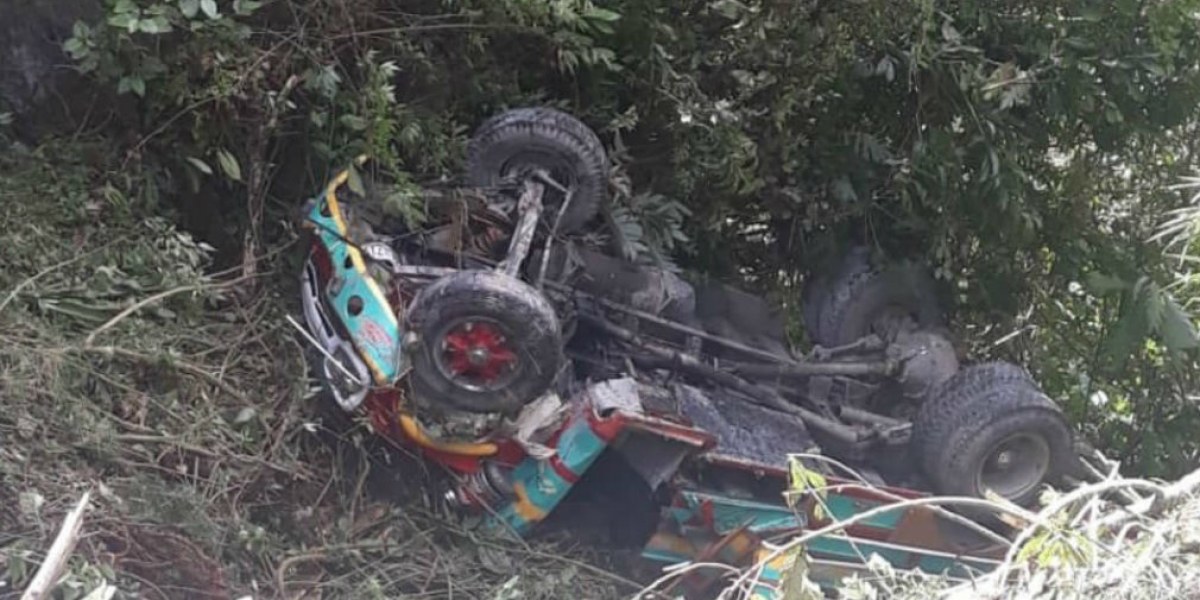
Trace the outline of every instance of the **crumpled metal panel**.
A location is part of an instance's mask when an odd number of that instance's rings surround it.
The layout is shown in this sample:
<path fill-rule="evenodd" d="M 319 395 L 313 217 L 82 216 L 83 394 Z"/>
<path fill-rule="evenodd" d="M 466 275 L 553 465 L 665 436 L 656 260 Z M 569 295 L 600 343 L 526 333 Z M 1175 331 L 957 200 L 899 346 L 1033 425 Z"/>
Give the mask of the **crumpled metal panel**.
<path fill-rule="evenodd" d="M 652 435 L 642 434 L 629 436 L 614 448 L 649 485 L 652 490 L 656 490 L 660 485 L 674 475 L 685 458 L 695 449 L 677 441 Z"/>
<path fill-rule="evenodd" d="M 687 385 L 677 385 L 676 395 L 683 413 L 695 426 L 716 436 L 719 442 L 713 453 L 786 469 L 786 454 L 790 452 L 811 452 L 816 446 L 803 423 L 799 418 L 764 408 L 734 396 L 729 391 L 717 390 L 709 392 Z"/>
<path fill-rule="evenodd" d="M 627 377 L 625 378 L 605 380 L 591 385 L 586 392 L 593 408 L 602 414 L 613 410 L 617 410 L 629 414 L 641 414 L 643 410 L 641 400 L 639 395 L 640 387 L 635 379 Z"/>

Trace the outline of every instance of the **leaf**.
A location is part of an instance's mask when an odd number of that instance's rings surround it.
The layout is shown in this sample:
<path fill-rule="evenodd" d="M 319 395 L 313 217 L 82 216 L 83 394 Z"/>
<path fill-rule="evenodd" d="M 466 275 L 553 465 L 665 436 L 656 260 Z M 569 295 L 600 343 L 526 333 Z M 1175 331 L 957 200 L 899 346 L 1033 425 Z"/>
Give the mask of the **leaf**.
<path fill-rule="evenodd" d="M 514 565 L 511 557 L 507 552 L 488 546 L 480 545 L 478 549 L 479 564 L 486 570 L 499 575 L 505 575 L 513 572 Z"/>
<path fill-rule="evenodd" d="M 944 39 L 948 42 L 953 43 L 958 43 L 961 39 L 961 35 L 953 25 L 948 20 L 943 23 L 941 31 Z"/>
<path fill-rule="evenodd" d="M 239 163 L 234 156 L 224 149 L 217 150 L 217 159 L 225 175 L 232 180 L 242 182 L 242 175 Z"/>
<path fill-rule="evenodd" d="M 891 82 L 894 80 L 895 70 L 895 64 L 893 60 L 890 56 L 884 55 L 877 64 L 874 71 L 876 75 L 882 75 L 886 81 Z"/>
<path fill-rule="evenodd" d="M 123 94 L 128 92 L 132 92 L 140 97 L 144 97 L 145 91 L 145 82 L 139 77 L 127 76 L 121 78 L 118 84 L 118 93 Z"/>
<path fill-rule="evenodd" d="M 366 197 L 366 192 L 365 187 L 358 169 L 352 166 L 348 170 L 348 177 L 347 182 L 352 192 L 361 197 Z"/>
<path fill-rule="evenodd" d="M 253 419 L 258 412 L 252 407 L 243 407 L 237 414 L 234 420 L 234 424 L 243 424 Z"/>
<path fill-rule="evenodd" d="M 213 171 L 211 167 L 201 159 L 189 156 L 185 159 L 199 171 L 207 175 L 212 175 Z"/>
<path fill-rule="evenodd" d="M 126 13 L 119 13 L 112 16 L 107 20 L 108 24 L 114 27 L 125 29 L 132 33 L 136 31 L 138 24 L 138 19 L 136 14 Z"/>
<path fill-rule="evenodd" d="M 496 591 L 491 600 L 517 600 L 524 597 L 522 590 L 517 587 L 520 580 L 520 575 L 513 575 Z M 501 574 L 508 574 L 506 573 L 498 573 Z"/>
<path fill-rule="evenodd" d="M 1085 7 L 1080 11 L 1079 16 L 1080 19 L 1086 22 L 1097 23 L 1101 22 L 1104 18 L 1104 14 L 1102 9 L 1097 7 Z"/>
<path fill-rule="evenodd" d="M 138 29 L 144 33 L 153 34 L 160 34 L 172 31 L 170 24 L 163 15 L 154 17 L 155 18 L 142 20 L 138 24 Z"/>
<path fill-rule="evenodd" d="M 787 566 L 783 569 L 781 586 L 783 591 L 782 598 L 789 600 L 822 600 L 825 596 L 820 587 L 808 577 L 809 565 L 807 556 L 803 548 L 797 547 L 791 553 Z"/>
<path fill-rule="evenodd" d="M 1164 311 L 1162 316 L 1161 331 L 1167 349 L 1177 352 L 1197 348 L 1200 344 L 1200 339 L 1191 318 L 1177 302 L 1174 298 L 1168 295 L 1165 299 Z"/>
<path fill-rule="evenodd" d="M 77 37 L 73 37 L 62 44 L 62 50 L 68 54 L 70 54 L 72 59 L 80 60 L 88 53 L 88 46 L 81 40 Z"/>
<path fill-rule="evenodd" d="M 1119 368 L 1125 365 L 1133 349 L 1138 342 L 1144 339 L 1148 331 L 1145 319 L 1144 296 L 1135 292 L 1130 298 L 1129 305 L 1124 307 L 1112 332 L 1104 346 L 1104 353 Z"/>
<path fill-rule="evenodd" d="M 791 504 L 797 497 L 809 494 L 813 494 L 816 498 L 821 499 L 825 497 L 828 483 L 824 475 L 807 468 L 799 457 L 789 456 L 789 500 Z M 817 520 L 823 520 L 825 516 L 823 503 L 819 502 L 813 507 L 813 517 Z"/>
<path fill-rule="evenodd" d="M 1128 284 L 1119 278 L 1101 273 L 1097 272 L 1092 272 L 1087 274 L 1086 279 L 1086 285 L 1094 294 L 1101 295 L 1117 291 L 1122 291 L 1128 288 Z"/>
<path fill-rule="evenodd" d="M 45 497 L 35 490 L 29 490 L 18 494 L 18 507 L 23 514 L 31 516 L 37 516 L 45 502 Z"/>
<path fill-rule="evenodd" d="M 857 194 L 851 182 L 845 177 L 841 177 L 833 184 L 832 195 L 836 200 L 843 204 L 848 204 L 858 200 Z"/>
<path fill-rule="evenodd" d="M 363 131 L 368 127 L 368 123 L 366 119 L 357 115 L 347 114 L 339 118 L 339 122 L 344 126 L 354 131 Z"/>
<path fill-rule="evenodd" d="M 182 14 L 187 18 L 193 18 L 198 14 L 200 7 L 200 0 L 179 0 L 179 7 Z"/>
<path fill-rule="evenodd" d="M 260 1 L 254 0 L 234 0 L 233 6 L 234 12 L 240 16 L 249 16 L 260 8 L 264 4 Z"/>
<path fill-rule="evenodd" d="M 116 587 L 102 581 L 101 584 L 81 599 L 82 600 L 111 600 L 115 595 L 118 590 Z"/>
<path fill-rule="evenodd" d="M 211 19 L 217 19 L 220 15 L 217 5 L 215 0 L 200 0 L 200 6 L 204 13 Z"/>
<path fill-rule="evenodd" d="M 591 7 L 584 15 L 585 18 L 594 20 L 598 20 L 607 22 L 611 22 L 619 20 L 621 16 L 619 13 L 606 9 L 598 7 Z"/>
<path fill-rule="evenodd" d="M 1165 300 L 1165 293 L 1156 286 L 1152 284 L 1146 288 L 1145 293 L 1144 307 L 1146 323 L 1148 331 L 1155 332 L 1159 331 L 1163 321 L 1163 317 Z"/>
<path fill-rule="evenodd" d="M 715 10 L 727 19 L 734 20 L 738 19 L 741 13 L 747 10 L 746 5 L 736 0 L 719 0 L 711 6 Z"/>

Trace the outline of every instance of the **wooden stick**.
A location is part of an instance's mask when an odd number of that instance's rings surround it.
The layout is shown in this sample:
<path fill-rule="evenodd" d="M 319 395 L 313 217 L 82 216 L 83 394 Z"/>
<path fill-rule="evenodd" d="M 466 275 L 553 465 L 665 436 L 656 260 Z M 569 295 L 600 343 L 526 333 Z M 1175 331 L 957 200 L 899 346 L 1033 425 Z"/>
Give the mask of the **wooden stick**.
<path fill-rule="evenodd" d="M 20 600 L 43 600 L 48 597 L 56 584 L 78 540 L 82 526 L 82 518 L 90 499 L 90 492 L 85 492 L 77 505 L 65 518 L 59 532 L 39 569 Z"/>
<path fill-rule="evenodd" d="M 134 303 L 91 332 L 85 340 L 84 347 L 91 347 L 96 337 L 136 311 L 150 304 L 180 293 L 192 291 L 198 291 L 208 288 L 221 288 L 244 282 L 253 276 L 243 276 L 235 279 L 221 282 L 205 282 L 181 286 L 154 294 Z"/>
<path fill-rule="evenodd" d="M 1200 468 L 1186 475 L 1177 481 L 1164 487 L 1161 493 L 1144 499 L 1128 507 L 1123 511 L 1113 513 L 1100 520 L 1099 524 L 1101 528 L 1114 529 L 1136 518 L 1153 518 L 1177 507 L 1190 497 L 1200 491 Z"/>

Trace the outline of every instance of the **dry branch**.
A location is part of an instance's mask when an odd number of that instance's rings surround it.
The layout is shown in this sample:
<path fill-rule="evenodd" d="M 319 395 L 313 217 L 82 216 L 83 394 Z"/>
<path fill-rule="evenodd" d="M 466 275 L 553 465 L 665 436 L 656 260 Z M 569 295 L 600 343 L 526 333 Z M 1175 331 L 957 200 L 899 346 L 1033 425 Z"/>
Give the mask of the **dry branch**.
<path fill-rule="evenodd" d="M 39 569 L 22 596 L 21 600 L 41 600 L 48 598 L 59 578 L 78 540 L 82 526 L 84 513 L 90 500 L 90 492 L 85 492 L 76 506 L 65 518 L 59 532 Z"/>
<path fill-rule="evenodd" d="M 1161 493 L 1142 500 L 1130 506 L 1124 511 L 1113 513 L 1100 521 L 1100 526 L 1107 529 L 1115 529 L 1136 518 L 1154 518 L 1177 507 L 1183 502 L 1200 492 L 1200 468 L 1174 483 L 1163 488 Z"/>

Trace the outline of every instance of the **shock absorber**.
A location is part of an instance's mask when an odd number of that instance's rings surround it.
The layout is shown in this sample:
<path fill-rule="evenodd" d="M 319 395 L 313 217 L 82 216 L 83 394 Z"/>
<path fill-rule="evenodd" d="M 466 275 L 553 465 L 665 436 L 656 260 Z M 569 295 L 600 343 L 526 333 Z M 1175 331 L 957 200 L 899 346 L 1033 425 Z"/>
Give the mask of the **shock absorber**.
<path fill-rule="evenodd" d="M 444 497 L 452 505 L 461 509 L 475 509 L 497 506 L 509 500 L 515 496 L 511 481 L 511 469 L 492 461 L 485 461 L 479 471 L 459 477 L 446 492 Z"/>

